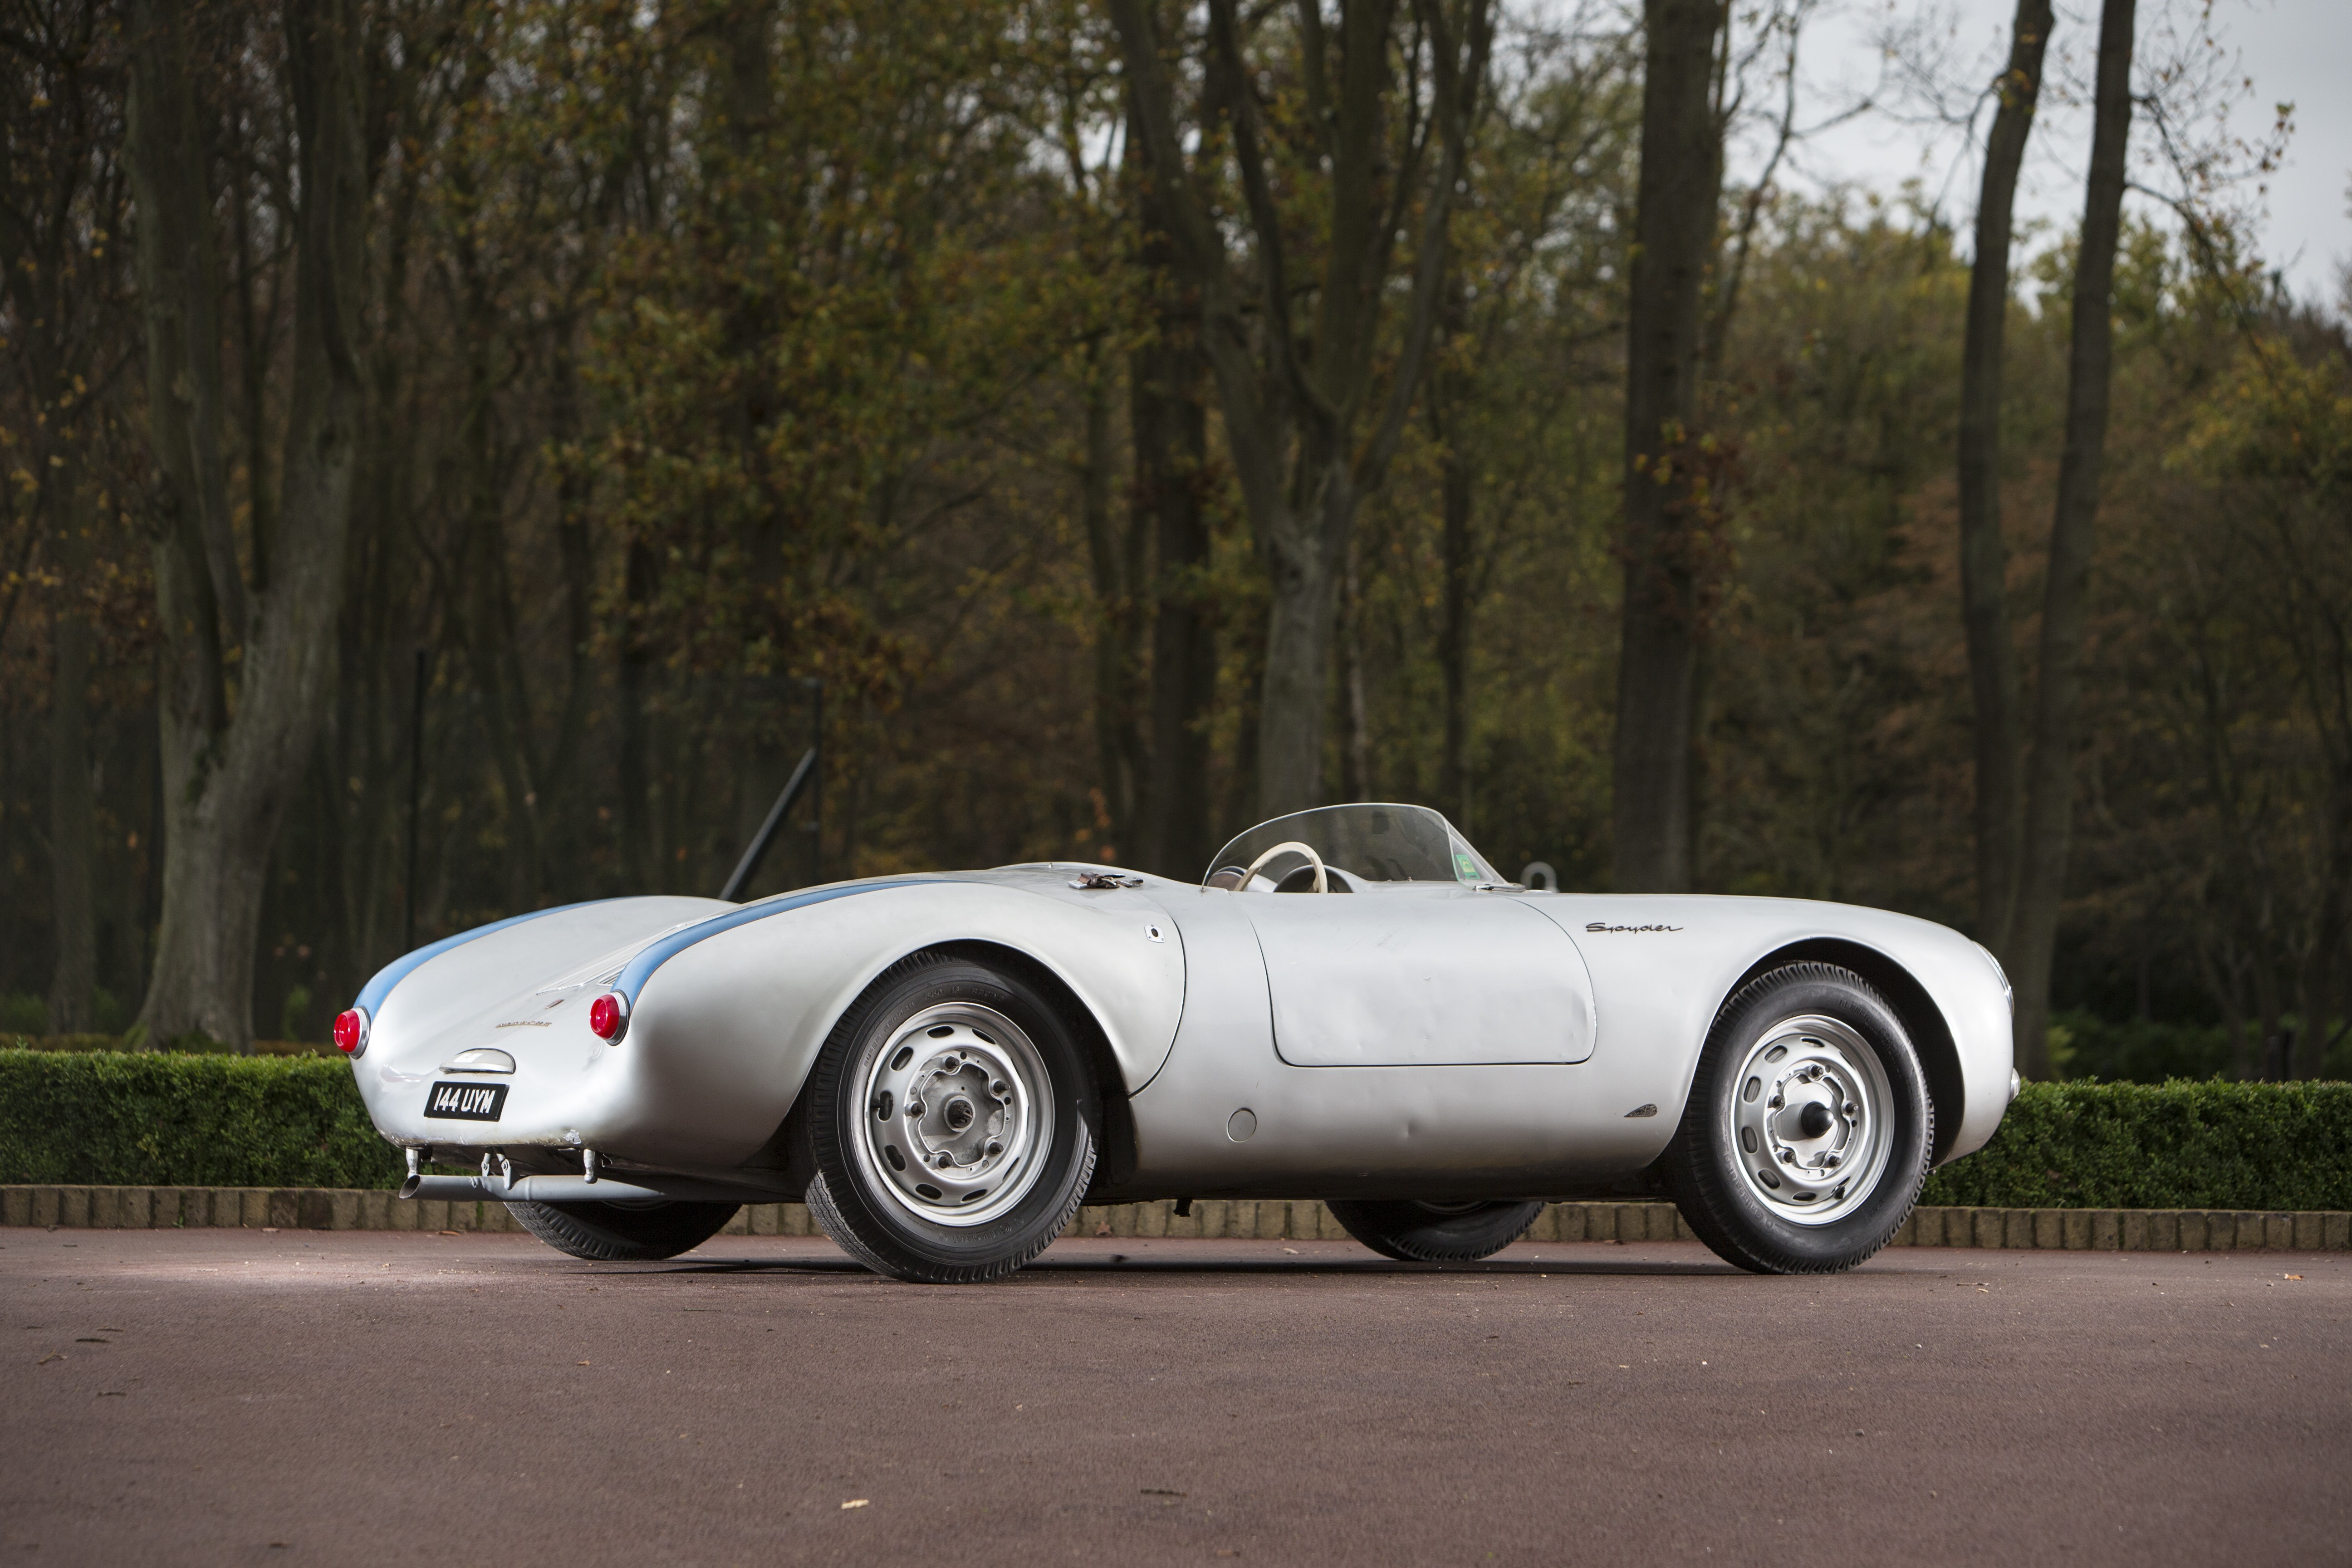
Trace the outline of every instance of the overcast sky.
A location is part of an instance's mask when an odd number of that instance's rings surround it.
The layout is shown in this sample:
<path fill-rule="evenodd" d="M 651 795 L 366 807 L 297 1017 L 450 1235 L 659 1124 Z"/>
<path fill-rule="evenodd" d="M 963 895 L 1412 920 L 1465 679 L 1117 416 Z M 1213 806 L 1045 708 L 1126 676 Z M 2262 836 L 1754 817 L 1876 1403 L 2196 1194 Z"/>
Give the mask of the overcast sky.
<path fill-rule="evenodd" d="M 1974 149 L 1960 129 L 1936 126 L 1924 93 L 1905 91 L 1881 45 L 1891 30 L 1909 34 L 1906 58 L 1928 50 L 1939 55 L 1944 78 L 1967 89 L 1989 81 L 2005 60 L 2015 0 L 1830 0 L 1804 36 L 1800 61 L 1801 123 L 1817 123 L 1866 98 L 1886 102 L 1893 110 L 1864 113 L 1813 136 L 1795 155 L 1785 179 L 1801 187 L 1842 182 L 1893 194 L 1914 177 L 1965 237 L 1972 219 L 1979 170 Z M 2269 136 L 2280 101 L 2293 101 L 2294 131 L 2258 203 L 2250 184 L 2242 197 L 2260 211 L 2257 237 L 2265 261 L 2282 271 L 2296 296 L 2337 307 L 2352 250 L 2352 0 L 2214 0 L 2212 28 L 2238 88 L 2227 129 L 2252 142 Z M 2097 30 L 2097 0 L 2057 0 L 2048 82 L 2019 195 L 2019 219 L 2048 225 L 2024 244 L 2033 249 L 2078 221 L 2089 132 L 2087 105 L 2068 100 L 2070 82 L 2086 98 Z M 2146 65 L 2197 25 L 2200 0 L 2141 0 L 2141 62 Z M 1754 175 L 1763 149 L 1752 143 L 1733 155 L 1734 178 Z M 2135 122 L 2134 153 L 2148 149 L 2145 123 Z M 2153 180 L 2158 172 L 2135 159 L 2135 176 Z M 1977 142 L 1990 122 L 1989 110 L 1977 118 Z"/>

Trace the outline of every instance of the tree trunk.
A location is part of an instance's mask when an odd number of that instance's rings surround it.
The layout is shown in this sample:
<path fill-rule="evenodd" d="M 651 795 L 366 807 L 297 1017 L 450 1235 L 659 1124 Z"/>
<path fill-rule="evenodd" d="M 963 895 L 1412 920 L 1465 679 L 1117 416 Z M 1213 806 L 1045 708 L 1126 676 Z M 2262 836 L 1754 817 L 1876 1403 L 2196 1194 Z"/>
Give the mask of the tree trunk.
<path fill-rule="evenodd" d="M 1613 779 L 1616 890 L 1686 891 L 1692 872 L 1689 817 L 1692 719 L 1699 637 L 1702 498 L 1693 485 L 1701 303 L 1714 240 L 1721 163 L 1721 133 L 1711 99 L 1717 47 L 1727 13 L 1722 0 L 1644 0 L 1646 38 L 1642 153 L 1629 294 L 1622 608 Z"/>
<path fill-rule="evenodd" d="M 2347 926 L 2352 926 L 2352 772 L 2339 756 L 2329 760 L 2327 808 L 2318 828 L 2326 862 L 2318 905 L 2313 918 L 2310 942 L 2297 976 L 2298 1024 L 2291 1063 L 2291 1077 L 2303 1080 L 2325 1078 L 2327 1051 L 2346 1026 L 2347 1005 L 2344 964 Z"/>
<path fill-rule="evenodd" d="M 1140 0 L 1110 0 L 1108 9 L 1121 43 L 1136 132 L 1166 210 L 1173 268 L 1202 305 L 1202 342 L 1222 401 L 1228 449 L 1271 590 L 1255 746 L 1261 818 L 1305 809 L 1323 799 L 1328 689 L 1339 584 L 1360 500 L 1377 488 L 1393 454 L 1426 363 L 1453 207 L 1465 177 L 1466 141 L 1484 84 L 1493 27 L 1486 0 L 1465 0 L 1457 14 L 1433 0 L 1413 5 L 1415 37 L 1399 47 L 1395 0 L 1361 0 L 1340 6 L 1336 38 L 1327 39 L 1320 6 L 1297 11 L 1305 91 L 1317 108 L 1318 168 L 1328 218 L 1312 289 L 1293 289 L 1285 223 L 1266 161 L 1254 69 L 1234 0 L 1210 0 L 1205 95 L 1220 109 L 1242 197 L 1259 299 L 1246 310 L 1223 229 L 1191 165 L 1154 16 Z M 1392 286 L 1391 253 L 1412 205 L 1394 200 L 1401 184 L 1423 181 L 1412 288 L 1391 360 L 1379 353 Z M 1399 53 L 1429 68 L 1431 111 L 1404 160 L 1391 144 Z M 1297 321 L 1301 300 L 1313 300 L 1311 325 Z"/>
<path fill-rule="evenodd" d="M 504 902 L 510 912 L 538 908 L 545 886 L 537 773 L 529 742 L 530 701 L 513 647 L 517 618 L 509 587 L 501 476 L 504 466 L 497 407 L 499 312 L 469 235 L 459 235 L 457 249 L 464 296 L 466 395 L 461 443 L 466 530 L 458 550 L 464 647 L 503 803 L 506 832 Z"/>
<path fill-rule="evenodd" d="M 654 654 L 644 626 L 657 591 L 658 564 L 651 545 L 637 538 L 626 545 L 624 584 L 625 602 L 618 658 L 615 763 L 620 856 L 631 893 L 655 892 L 660 872 L 654 811 L 654 775 L 648 764 L 654 740 L 650 712 Z"/>
<path fill-rule="evenodd" d="M 1196 307 L 1186 300 L 1171 271 L 1166 220 L 1149 170 L 1139 171 L 1139 256 L 1156 298 L 1154 336 L 1130 354 L 1130 417 L 1135 470 L 1131 512 L 1150 521 L 1157 556 L 1153 597 L 1150 768 L 1143 803 L 1149 822 L 1141 866 L 1171 878 L 1199 876 L 1210 853 L 1207 721 L 1213 702 L 1216 673 L 1213 602 L 1208 591 L 1211 540 L 1202 504 L 1207 447 Z"/>
<path fill-rule="evenodd" d="M 2000 100 L 1988 142 L 1977 216 L 1962 371 L 1958 446 L 1958 519 L 1961 595 L 1974 706 L 1977 935 L 1998 954 L 2010 954 L 2021 834 L 2019 684 L 2005 589 L 2006 553 L 2000 510 L 2000 429 L 2014 194 L 2038 99 L 2044 49 L 2053 23 L 2051 0 L 2018 0 L 2008 67 L 1995 85 Z"/>
<path fill-rule="evenodd" d="M 133 7 L 132 164 L 139 205 L 138 268 L 149 343 L 151 439 L 162 475 L 155 570 L 164 653 L 158 698 L 166 805 L 164 889 L 154 968 L 140 1022 L 151 1042 L 199 1031 L 243 1048 L 250 1044 L 254 953 L 266 866 L 278 826 L 299 784 L 334 679 L 335 635 L 362 395 L 356 346 L 366 200 L 359 22 L 339 0 L 288 7 L 286 59 L 299 138 L 296 312 L 277 536 L 266 548 L 272 580 L 247 614 L 233 719 L 228 712 L 218 626 L 217 556 L 206 551 L 207 476 L 223 451 L 211 231 L 191 68 L 173 14 L 143 0 Z M 213 395 L 190 396 L 190 367 L 209 363 Z"/>
<path fill-rule="evenodd" d="M 96 965 L 94 875 L 95 834 L 89 754 L 89 687 L 93 635 L 79 597 L 93 563 L 90 522 L 80 492 L 80 468 L 66 442 L 58 441 L 63 465 L 48 468 L 47 500 L 54 522 L 57 563 L 65 584 L 52 628 L 53 672 L 49 731 L 52 920 L 58 951 L 48 996 L 48 1028 L 58 1034 L 83 1033 L 92 1028 Z"/>
<path fill-rule="evenodd" d="M 1363 649 L 1361 578 L 1358 553 L 1351 551 L 1342 574 L 1338 626 L 1338 697 L 1340 740 L 1339 799 L 1351 803 L 1375 799 Z"/>
<path fill-rule="evenodd" d="M 2050 971 L 2069 849 L 2074 771 L 2082 686 L 2081 661 L 2087 621 L 2087 585 L 2108 416 L 2112 353 L 2111 300 L 2131 111 L 2130 81 L 2136 0 L 2104 0 L 2097 59 L 2094 136 L 2073 301 L 2066 425 L 2046 577 L 2015 943 L 2016 1037 L 2021 1068 L 2028 1078 L 2047 1077 Z"/>
<path fill-rule="evenodd" d="M 1097 342 L 1084 354 L 1083 450 L 1080 465 L 1080 514 L 1087 539 L 1097 605 L 1094 711 L 1104 813 L 1110 819 L 1100 847 L 1102 854 L 1127 863 L 1141 849 L 1139 797 L 1142 790 L 1142 626 L 1140 614 L 1147 537 L 1139 517 L 1131 507 L 1122 519 L 1112 505 L 1113 428 L 1109 361 Z"/>
<path fill-rule="evenodd" d="M 1473 475 L 1458 428 L 1446 431 L 1441 468 L 1441 622 L 1437 642 L 1444 700 L 1443 768 L 1437 797 L 1465 834 L 1471 832 L 1468 663 L 1470 652 L 1471 589 L 1475 561 Z"/>
<path fill-rule="evenodd" d="M 1354 501 L 1343 473 L 1323 468 L 1320 504 L 1276 519 L 1264 552 L 1271 590 L 1258 728 L 1259 787 L 1257 815 L 1263 820 L 1314 807 L 1327 800 L 1325 740 L 1332 654 L 1345 531 L 1352 525 Z"/>

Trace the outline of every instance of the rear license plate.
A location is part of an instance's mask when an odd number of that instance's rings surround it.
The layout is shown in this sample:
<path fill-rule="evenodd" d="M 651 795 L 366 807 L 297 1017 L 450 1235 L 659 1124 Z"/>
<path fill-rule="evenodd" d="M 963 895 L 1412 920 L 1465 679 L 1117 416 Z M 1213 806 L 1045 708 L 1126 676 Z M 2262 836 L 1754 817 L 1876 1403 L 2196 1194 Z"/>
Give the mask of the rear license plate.
<path fill-rule="evenodd" d="M 432 1085 L 423 1114 L 429 1119 L 463 1120 L 497 1122 L 501 1117 L 504 1100 L 510 1086 L 444 1081 Z"/>

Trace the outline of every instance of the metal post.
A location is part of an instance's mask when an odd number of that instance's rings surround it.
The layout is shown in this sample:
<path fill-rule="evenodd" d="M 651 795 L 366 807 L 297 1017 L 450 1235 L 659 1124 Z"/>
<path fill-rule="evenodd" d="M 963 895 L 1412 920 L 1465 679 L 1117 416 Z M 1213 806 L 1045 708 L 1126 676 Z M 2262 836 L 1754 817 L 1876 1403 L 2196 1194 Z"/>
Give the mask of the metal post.
<path fill-rule="evenodd" d="M 724 900 L 733 902 L 757 872 L 760 864 L 787 811 L 814 770 L 817 756 L 814 747 L 806 751 L 718 896 Z"/>
<path fill-rule="evenodd" d="M 402 948 L 404 952 L 415 949 L 414 927 L 419 840 L 419 822 L 425 697 L 429 675 L 427 649 L 420 647 L 415 650 L 412 722 L 412 745 L 407 821 L 406 870 L 404 887 L 403 933 Z"/>

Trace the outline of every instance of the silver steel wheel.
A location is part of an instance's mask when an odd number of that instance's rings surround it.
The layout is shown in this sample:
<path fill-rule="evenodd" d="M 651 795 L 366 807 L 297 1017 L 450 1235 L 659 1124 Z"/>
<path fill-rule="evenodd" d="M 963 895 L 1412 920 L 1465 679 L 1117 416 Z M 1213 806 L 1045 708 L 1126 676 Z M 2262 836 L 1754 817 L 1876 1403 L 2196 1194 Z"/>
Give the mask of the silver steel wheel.
<path fill-rule="evenodd" d="M 1875 1188 L 1887 1167 L 1893 1139 L 1893 1094 L 1877 1055 L 1856 1031 L 1832 1017 L 1805 1014 L 1780 1021 L 1765 1030 L 1742 1064 L 1730 1103 L 1727 1128 L 1749 1190 L 1780 1218 L 1801 1225 L 1828 1225 L 1858 1208 Z"/>
<path fill-rule="evenodd" d="M 1026 1034 L 1003 1015 L 979 1004 L 958 1002 L 924 1009 L 870 1048 L 856 1068 L 863 1091 L 857 1134 L 846 1142 L 874 1190 L 887 1193 L 915 1216 L 941 1226 L 971 1226 L 991 1221 L 1016 1205 L 1036 1182 L 1054 1135 L 1054 1103 L 1045 1064 Z"/>

